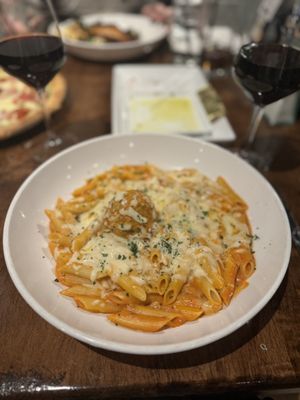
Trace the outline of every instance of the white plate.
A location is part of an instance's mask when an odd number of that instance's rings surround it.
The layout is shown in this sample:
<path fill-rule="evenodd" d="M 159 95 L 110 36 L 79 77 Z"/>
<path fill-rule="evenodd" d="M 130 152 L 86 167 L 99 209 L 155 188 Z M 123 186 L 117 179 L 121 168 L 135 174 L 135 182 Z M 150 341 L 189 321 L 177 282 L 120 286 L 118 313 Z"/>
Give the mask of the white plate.
<path fill-rule="evenodd" d="M 236 330 L 257 314 L 272 297 L 284 277 L 289 261 L 291 245 L 291 236 L 287 217 L 279 198 L 270 185 L 258 172 L 231 153 L 215 145 L 195 139 L 178 136 L 160 135 L 124 136 L 102 137 L 83 142 L 64 151 L 40 166 L 22 185 L 15 196 L 8 211 L 4 228 L 4 253 L 9 273 L 16 287 L 25 300 L 40 316 L 59 329 L 69 335 L 93 346 L 115 351 L 136 354 L 159 354 L 179 352 L 212 343 Z M 213 179 L 221 173 L 234 188 L 249 204 L 249 214 L 254 233 L 260 238 L 253 243 L 257 262 L 257 270 L 249 281 L 249 286 L 234 299 L 229 307 L 212 316 L 206 316 L 198 320 L 179 327 L 152 334 L 137 332 L 113 325 L 102 315 L 89 313 L 75 307 L 72 301 L 59 295 L 60 286 L 54 282 L 53 263 L 48 253 L 46 236 L 48 222 L 44 214 L 44 209 L 53 207 L 58 196 L 68 198 L 73 189 L 83 184 L 86 179 L 114 165 L 143 163 L 147 161 L 164 168 L 195 167 Z"/>
<path fill-rule="evenodd" d="M 71 24 L 74 20 L 69 19 L 59 24 L 67 51 L 71 54 L 88 60 L 99 61 L 117 61 L 133 59 L 142 56 L 151 52 L 158 46 L 160 42 L 166 38 L 168 31 L 166 26 L 159 23 L 153 22 L 145 16 L 137 14 L 117 13 L 100 13 L 83 16 L 81 20 L 88 25 L 99 21 L 105 24 L 113 24 L 123 30 L 131 30 L 138 34 L 138 39 L 130 42 L 122 43 L 94 43 L 77 40 L 72 40 L 63 36 L 64 28 Z M 49 32 L 53 32 L 53 26 L 49 26 Z"/>
<path fill-rule="evenodd" d="M 118 65 L 113 68 L 112 93 L 112 133 L 117 134 L 140 134 L 139 122 L 143 124 L 143 133 L 183 134 L 193 136 L 199 136 L 208 141 L 231 141 L 235 139 L 235 135 L 226 117 L 222 117 L 213 123 L 210 122 L 197 92 L 209 84 L 199 66 L 193 66 L 166 64 L 149 65 L 145 64 L 128 64 L 126 65 Z M 171 106 L 166 112 L 162 113 L 162 101 L 173 99 L 189 102 L 194 121 L 192 130 L 187 124 L 190 120 L 180 118 L 180 112 L 170 112 Z M 141 103 L 156 101 L 155 107 L 146 107 Z"/>

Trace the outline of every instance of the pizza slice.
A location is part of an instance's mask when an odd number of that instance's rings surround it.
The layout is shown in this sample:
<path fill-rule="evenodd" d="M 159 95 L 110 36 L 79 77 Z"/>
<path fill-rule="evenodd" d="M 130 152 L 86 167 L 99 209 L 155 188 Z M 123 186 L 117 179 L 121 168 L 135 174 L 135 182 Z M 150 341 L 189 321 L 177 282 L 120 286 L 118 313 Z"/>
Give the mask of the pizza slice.
<path fill-rule="evenodd" d="M 36 90 L 14 77 L 6 73 L 4 70 L 0 69 L 0 140 L 6 139 L 19 133 L 31 127 L 44 119 L 43 112 Z M 60 109 L 66 94 L 66 82 L 64 78 L 61 74 L 57 74 L 50 83 L 46 86 L 46 106 L 50 114 Z"/>

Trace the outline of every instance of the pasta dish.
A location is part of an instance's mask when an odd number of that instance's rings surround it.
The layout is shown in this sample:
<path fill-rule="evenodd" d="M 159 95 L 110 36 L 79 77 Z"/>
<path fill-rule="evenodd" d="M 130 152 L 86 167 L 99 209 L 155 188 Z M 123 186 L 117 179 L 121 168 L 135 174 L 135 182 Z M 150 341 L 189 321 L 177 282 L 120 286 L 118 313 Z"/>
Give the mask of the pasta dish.
<path fill-rule="evenodd" d="M 76 40 L 98 44 L 105 43 L 124 43 L 133 41 L 138 39 L 138 35 L 136 33 L 129 30 L 126 31 L 119 28 L 113 24 L 104 24 L 100 22 L 95 23 L 91 25 L 85 25 L 82 21 L 78 20 L 74 20 L 72 23 L 65 27 L 63 27 L 63 36 L 68 39 Z"/>
<path fill-rule="evenodd" d="M 147 332 L 154 332 L 178 326 L 216 312 L 229 305 L 233 297 L 248 285 L 248 279 L 255 270 L 255 261 L 252 248 L 253 237 L 247 215 L 247 206 L 243 199 L 233 191 L 224 178 L 220 177 L 213 181 L 195 169 L 186 169 L 166 171 L 150 164 L 117 166 L 88 180 L 83 186 L 75 190 L 69 200 L 58 199 L 54 209 L 45 211 L 50 221 L 49 247 L 56 263 L 55 270 L 56 278 L 65 288 L 61 291 L 62 295 L 71 297 L 80 308 L 90 312 L 107 314 L 108 319 L 116 325 Z"/>

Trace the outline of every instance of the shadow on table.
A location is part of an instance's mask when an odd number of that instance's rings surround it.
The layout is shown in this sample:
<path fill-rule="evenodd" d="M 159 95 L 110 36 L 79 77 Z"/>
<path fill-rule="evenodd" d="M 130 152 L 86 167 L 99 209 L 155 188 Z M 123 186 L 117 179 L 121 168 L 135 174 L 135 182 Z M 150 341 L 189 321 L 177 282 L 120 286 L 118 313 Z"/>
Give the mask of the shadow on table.
<path fill-rule="evenodd" d="M 44 131 L 45 129 L 43 121 L 42 122 L 37 124 L 33 127 L 29 129 L 25 130 L 14 135 L 1 140 L 0 143 L 0 149 L 9 147 L 23 143 L 25 143 L 31 140 Z"/>
<path fill-rule="evenodd" d="M 53 119 L 53 125 L 51 122 L 50 129 L 53 126 L 55 134 L 63 140 L 63 145 L 56 149 L 53 149 L 57 152 L 72 145 L 76 144 L 84 140 L 99 136 L 110 132 L 110 122 L 104 121 L 98 118 L 93 119 L 81 120 L 73 122 L 61 124 Z M 14 136 L 3 139 L 0 143 L 0 149 L 3 149 L 15 146 L 23 146 L 24 150 L 28 150 L 29 152 L 33 152 L 44 144 L 47 139 L 44 123 L 42 122 L 27 130 L 19 133 Z"/>
<path fill-rule="evenodd" d="M 300 140 L 292 139 L 283 135 L 269 135 L 267 136 L 257 137 L 254 143 L 253 147 L 259 154 L 263 155 L 265 159 L 268 166 L 265 170 L 276 171 L 284 171 L 294 169 L 300 165 Z"/>
<path fill-rule="evenodd" d="M 274 171 L 282 171 L 294 169 L 300 165 L 300 135 L 298 141 L 294 140 L 288 139 L 283 136 L 279 136 L 271 141 L 271 145 L 275 151 L 273 157 L 270 169 Z"/>
<path fill-rule="evenodd" d="M 145 368 L 171 369 L 184 368 L 204 364 L 225 356 L 231 353 L 241 347 L 259 333 L 270 320 L 278 307 L 284 294 L 287 282 L 287 274 L 276 293 L 266 306 L 261 310 L 262 311 L 246 324 L 230 335 L 213 343 L 200 348 L 180 353 L 163 355 L 145 356 L 134 355 L 118 353 L 97 349 L 89 346 L 92 350 L 114 360 L 122 363 L 134 365 Z"/>

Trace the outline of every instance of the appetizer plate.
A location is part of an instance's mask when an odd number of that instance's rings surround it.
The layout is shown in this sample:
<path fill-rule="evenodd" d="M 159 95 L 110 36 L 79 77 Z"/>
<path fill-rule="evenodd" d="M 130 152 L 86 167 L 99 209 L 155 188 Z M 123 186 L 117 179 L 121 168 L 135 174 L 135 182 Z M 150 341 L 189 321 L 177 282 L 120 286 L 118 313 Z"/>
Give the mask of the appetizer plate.
<path fill-rule="evenodd" d="M 231 141 L 235 139 L 235 135 L 225 115 L 211 124 L 198 92 L 208 87 L 207 79 L 200 68 L 196 66 L 165 64 L 150 65 L 144 64 L 126 64 L 113 67 L 112 94 L 112 132 L 117 135 L 131 133 L 136 135 L 142 133 L 181 134 L 200 137 L 208 141 Z"/>
<path fill-rule="evenodd" d="M 89 25 L 99 22 L 106 24 L 111 24 L 116 26 L 120 29 L 124 31 L 130 30 L 138 35 L 137 40 L 121 43 L 96 43 L 70 39 L 64 36 L 64 31 L 70 24 L 74 23 L 74 20 L 69 19 L 59 24 L 65 45 L 68 53 L 84 59 L 95 61 L 105 61 L 109 62 L 133 59 L 140 57 L 151 52 L 166 38 L 168 31 L 166 26 L 159 23 L 153 22 L 145 16 L 137 14 L 117 13 L 101 13 L 83 16 L 81 20 L 84 24 Z M 53 32 L 53 25 L 50 25 L 49 32 Z"/>
<path fill-rule="evenodd" d="M 163 354 L 180 352 L 209 344 L 235 331 L 257 314 L 272 297 L 283 279 L 289 262 L 291 246 L 291 238 L 288 220 L 282 203 L 270 184 L 254 169 L 236 156 L 218 146 L 196 139 L 179 136 L 142 134 L 137 136 L 128 135 L 118 136 L 107 136 L 86 141 L 69 148 L 50 159 L 33 172 L 22 185 L 16 194 L 7 213 L 4 229 L 4 254 L 9 273 L 17 289 L 26 301 L 40 316 L 65 333 L 92 346 L 114 351 L 135 354 Z M 212 179 L 222 174 L 230 184 L 248 203 L 250 221 L 255 235 L 260 237 L 253 243 L 258 268 L 249 280 L 249 286 L 234 299 L 228 307 L 214 315 L 203 317 L 196 321 L 157 333 L 144 333 L 113 325 L 104 315 L 88 313 L 75 307 L 73 301 L 58 294 L 61 288 L 54 280 L 54 263 L 47 248 L 48 221 L 44 213 L 44 209 L 53 207 L 57 197 L 68 198 L 73 189 L 83 184 L 85 180 L 115 165 L 137 164 L 149 162 L 166 169 L 188 167 L 197 168 Z"/>

